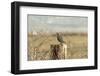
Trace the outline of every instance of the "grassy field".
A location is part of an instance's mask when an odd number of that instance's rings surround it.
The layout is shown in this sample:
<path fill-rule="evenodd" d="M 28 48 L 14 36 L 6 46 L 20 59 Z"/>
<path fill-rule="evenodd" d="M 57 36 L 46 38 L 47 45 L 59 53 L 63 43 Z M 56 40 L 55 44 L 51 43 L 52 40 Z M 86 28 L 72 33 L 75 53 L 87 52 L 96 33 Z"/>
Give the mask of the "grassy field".
<path fill-rule="evenodd" d="M 30 35 L 28 33 L 28 59 L 29 61 L 34 60 L 52 60 L 52 57 L 50 47 L 51 44 L 59 44 L 59 43 L 56 38 L 56 35 L 34 35 L 36 36 Z M 67 35 L 63 35 L 64 40 L 67 44 L 68 48 L 68 55 L 67 59 L 79 59 L 88 58 L 88 49 L 87 51 L 88 47 L 87 49 L 88 46 L 87 35 L 80 35 L 82 34 L 78 35 L 75 35 L 71 34 L 73 35 L 67 34 L 69 35 L 65 34 Z"/>

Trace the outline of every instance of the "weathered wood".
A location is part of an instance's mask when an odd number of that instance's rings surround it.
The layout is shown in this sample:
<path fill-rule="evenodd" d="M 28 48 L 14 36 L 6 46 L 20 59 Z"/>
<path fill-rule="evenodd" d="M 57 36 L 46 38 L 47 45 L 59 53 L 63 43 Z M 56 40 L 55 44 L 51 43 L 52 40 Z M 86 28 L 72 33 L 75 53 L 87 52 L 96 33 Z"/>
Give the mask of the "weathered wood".
<path fill-rule="evenodd" d="M 59 45 L 51 45 L 51 52 L 52 56 L 51 54 L 52 58 L 53 59 L 60 59 L 58 57 Z"/>
<path fill-rule="evenodd" d="M 52 58 L 53 59 L 66 59 L 67 57 L 67 45 L 65 44 L 52 44 L 51 46 Z"/>

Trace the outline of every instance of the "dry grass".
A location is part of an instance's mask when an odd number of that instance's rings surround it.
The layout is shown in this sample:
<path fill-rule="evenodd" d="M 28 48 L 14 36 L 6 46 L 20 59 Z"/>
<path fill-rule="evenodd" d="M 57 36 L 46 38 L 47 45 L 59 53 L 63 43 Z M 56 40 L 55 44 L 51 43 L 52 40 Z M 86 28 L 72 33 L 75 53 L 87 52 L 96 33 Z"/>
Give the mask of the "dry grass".
<path fill-rule="evenodd" d="M 51 44 L 59 44 L 59 42 L 57 40 L 55 35 L 35 35 L 37 36 L 28 35 L 28 60 L 51 60 L 52 58 L 50 47 Z M 68 58 L 66 59 L 77 59 L 84 58 L 88 58 L 88 53 L 87 46 L 88 48 L 87 43 L 88 45 L 87 40 L 87 35 L 64 35 L 63 37 L 66 42 L 68 46 Z"/>

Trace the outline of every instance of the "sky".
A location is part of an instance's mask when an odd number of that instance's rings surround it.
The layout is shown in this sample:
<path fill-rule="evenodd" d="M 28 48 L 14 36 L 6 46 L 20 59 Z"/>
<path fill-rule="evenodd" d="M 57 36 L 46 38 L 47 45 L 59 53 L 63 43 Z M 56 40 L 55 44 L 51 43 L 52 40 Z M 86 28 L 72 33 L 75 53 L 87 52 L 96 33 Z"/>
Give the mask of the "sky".
<path fill-rule="evenodd" d="M 46 15 L 36 15 L 30 14 L 27 16 L 28 22 L 28 32 L 34 32 L 32 31 L 39 32 L 50 32 L 48 33 L 55 32 L 87 32 L 88 28 L 88 17 L 84 17 L 74 16 L 60 16 Z"/>

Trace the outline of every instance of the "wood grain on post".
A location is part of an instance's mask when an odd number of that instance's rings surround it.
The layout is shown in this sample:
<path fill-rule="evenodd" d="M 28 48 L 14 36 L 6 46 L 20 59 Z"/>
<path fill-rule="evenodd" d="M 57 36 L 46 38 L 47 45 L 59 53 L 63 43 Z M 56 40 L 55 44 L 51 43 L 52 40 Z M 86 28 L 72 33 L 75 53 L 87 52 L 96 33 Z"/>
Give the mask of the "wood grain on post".
<path fill-rule="evenodd" d="M 60 44 L 52 44 L 50 48 L 51 48 L 51 50 L 52 56 L 51 54 L 52 58 L 52 59 L 56 60 L 59 59 L 66 59 L 67 57 L 67 48 L 64 49 L 64 46 Z M 66 49 L 66 50 L 65 51 L 65 49 Z"/>

